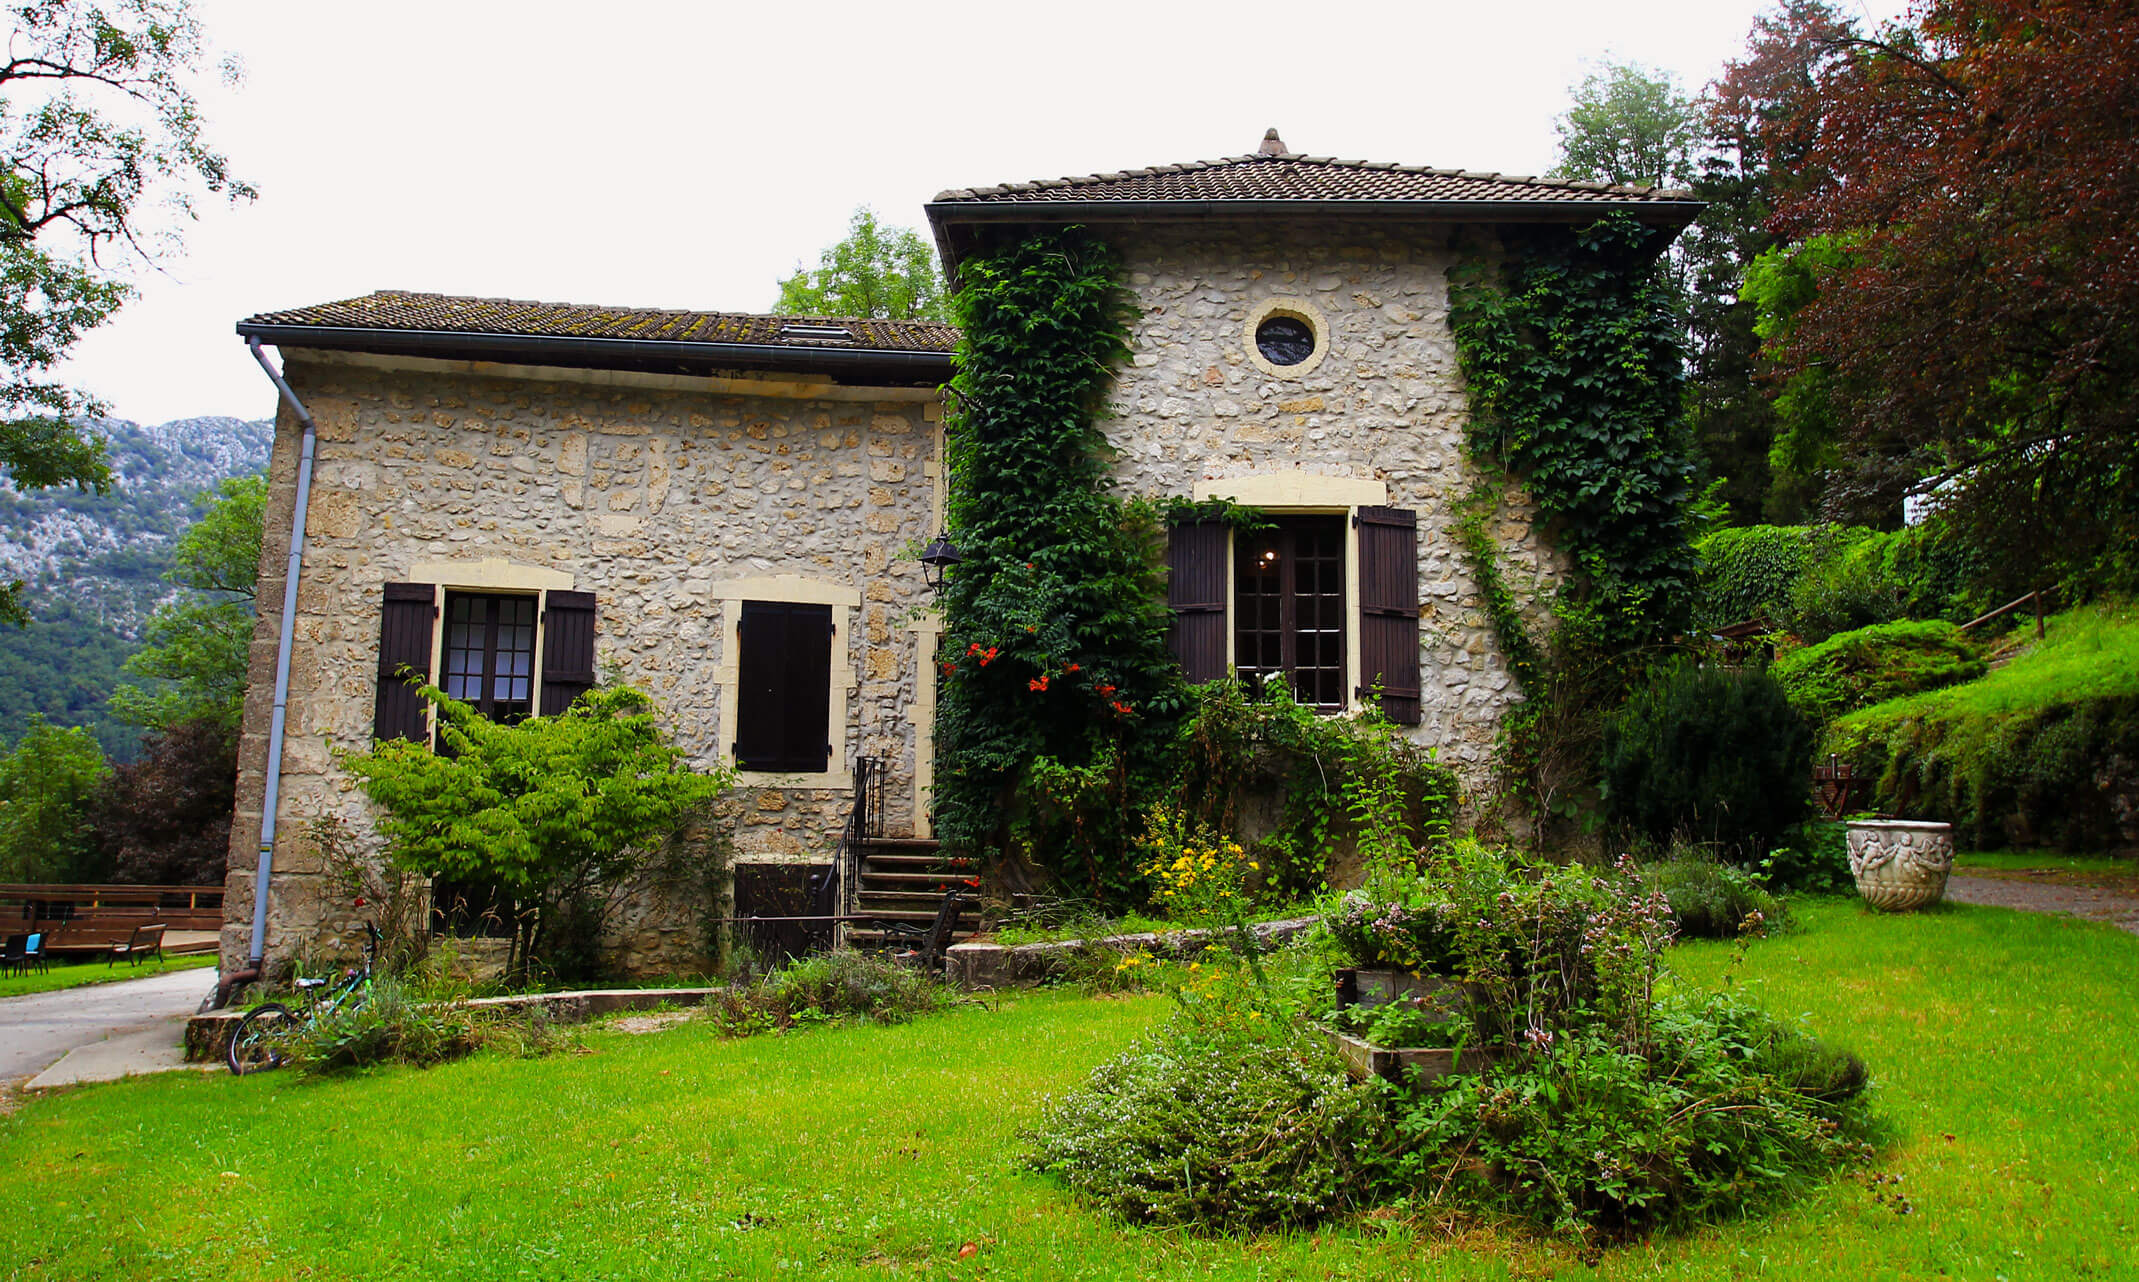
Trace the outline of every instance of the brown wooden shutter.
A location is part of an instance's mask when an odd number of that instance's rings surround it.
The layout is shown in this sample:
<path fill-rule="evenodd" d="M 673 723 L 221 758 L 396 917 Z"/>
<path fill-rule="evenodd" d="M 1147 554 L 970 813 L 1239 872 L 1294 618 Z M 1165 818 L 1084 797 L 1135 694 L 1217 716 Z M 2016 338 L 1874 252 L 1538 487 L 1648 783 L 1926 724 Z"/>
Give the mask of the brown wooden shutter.
<path fill-rule="evenodd" d="M 829 697 L 833 607 L 822 604 L 744 601 L 738 624 L 738 702 L 734 756 L 740 769 L 816 773 L 830 768 Z"/>
<path fill-rule="evenodd" d="M 385 583 L 383 595 L 374 723 L 374 737 L 381 740 L 398 738 L 421 742 L 427 740 L 426 706 L 419 693 L 405 681 L 406 670 L 412 670 L 426 680 L 430 680 L 434 624 L 437 614 L 435 585 L 413 583 Z"/>
<path fill-rule="evenodd" d="M 593 593 L 554 589 L 546 594 L 544 609 L 544 636 L 539 714 L 545 716 L 559 715 L 568 709 L 575 698 L 595 683 L 595 640 L 596 598 Z"/>
<path fill-rule="evenodd" d="M 1208 519 L 1175 525 L 1170 529 L 1168 603 L 1174 615 L 1169 644 L 1189 683 L 1202 683 L 1227 675 L 1226 652 L 1229 528 L 1223 521 Z"/>
<path fill-rule="evenodd" d="M 1355 521 L 1359 537 L 1359 563 L 1362 672 L 1357 694 L 1370 698 L 1379 684 L 1383 711 L 1393 723 L 1416 725 L 1421 719 L 1417 529 L 1416 512 L 1404 509 L 1371 506 L 1359 508 Z"/>

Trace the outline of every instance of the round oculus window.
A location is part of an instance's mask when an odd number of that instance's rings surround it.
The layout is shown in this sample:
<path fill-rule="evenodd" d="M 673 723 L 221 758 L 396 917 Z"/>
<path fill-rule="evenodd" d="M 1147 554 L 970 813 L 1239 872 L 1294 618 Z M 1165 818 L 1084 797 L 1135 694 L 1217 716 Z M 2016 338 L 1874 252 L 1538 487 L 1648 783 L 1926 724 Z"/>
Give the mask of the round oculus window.
<path fill-rule="evenodd" d="M 1309 359 L 1316 347 L 1315 335 L 1309 323 L 1296 315 L 1274 314 L 1261 321 L 1255 332 L 1255 343 L 1260 354 L 1273 365 L 1283 367 L 1299 365 Z"/>

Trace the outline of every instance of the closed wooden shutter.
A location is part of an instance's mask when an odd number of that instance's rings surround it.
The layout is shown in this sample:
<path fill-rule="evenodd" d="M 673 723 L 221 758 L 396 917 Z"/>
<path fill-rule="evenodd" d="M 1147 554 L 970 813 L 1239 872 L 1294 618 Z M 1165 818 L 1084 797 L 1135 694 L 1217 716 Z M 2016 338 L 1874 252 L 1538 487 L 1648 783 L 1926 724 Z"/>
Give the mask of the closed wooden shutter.
<path fill-rule="evenodd" d="M 596 599 L 594 593 L 552 589 L 546 595 L 544 606 L 544 638 L 539 715 L 550 716 L 565 712 L 577 696 L 594 685 Z"/>
<path fill-rule="evenodd" d="M 1227 569 L 1230 529 L 1224 522 L 1208 519 L 1172 526 L 1169 539 L 1168 604 L 1174 614 L 1169 644 L 1189 683 L 1201 683 L 1226 676 L 1226 641 Z"/>
<path fill-rule="evenodd" d="M 749 770 L 816 773 L 830 769 L 829 702 L 832 606 L 821 604 L 744 601 L 739 620 L 737 733 L 733 750 L 738 767 Z"/>
<path fill-rule="evenodd" d="M 432 640 L 437 610 L 434 584 L 386 583 L 383 594 L 374 722 L 374 737 L 381 740 L 399 738 L 421 742 L 427 740 L 426 706 L 420 695 L 405 679 L 409 670 L 428 681 L 431 677 Z"/>
<path fill-rule="evenodd" d="M 1403 508 L 1360 507 L 1354 522 L 1358 528 L 1362 669 L 1358 695 L 1368 699 L 1379 685 L 1383 711 L 1393 723 L 1418 724 L 1421 718 L 1417 528 L 1416 513 Z"/>

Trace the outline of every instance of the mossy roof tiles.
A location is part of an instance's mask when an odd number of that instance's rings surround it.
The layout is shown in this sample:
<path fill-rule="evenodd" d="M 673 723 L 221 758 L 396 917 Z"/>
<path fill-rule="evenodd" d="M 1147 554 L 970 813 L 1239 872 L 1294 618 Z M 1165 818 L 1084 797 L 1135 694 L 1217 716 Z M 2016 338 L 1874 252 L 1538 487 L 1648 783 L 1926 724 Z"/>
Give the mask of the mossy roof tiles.
<path fill-rule="evenodd" d="M 944 191 L 935 198 L 935 204 L 1071 204 L 1096 202 L 1241 201 L 1295 200 L 1317 202 L 1374 201 L 1535 204 L 1541 202 L 1575 204 L 1677 203 L 1692 199 L 1688 191 L 1640 186 L 1616 186 L 1285 153 L 1274 155 L 1249 155 L 1124 171 Z"/>
<path fill-rule="evenodd" d="M 856 351 L 951 353 L 959 336 L 954 326 L 934 322 L 822 317 L 802 317 L 618 307 L 454 296 L 386 289 L 361 297 L 254 315 L 241 324 L 241 333 L 256 326 L 521 336 L 536 338 L 604 339 L 703 344 L 711 351 L 721 345 Z"/>

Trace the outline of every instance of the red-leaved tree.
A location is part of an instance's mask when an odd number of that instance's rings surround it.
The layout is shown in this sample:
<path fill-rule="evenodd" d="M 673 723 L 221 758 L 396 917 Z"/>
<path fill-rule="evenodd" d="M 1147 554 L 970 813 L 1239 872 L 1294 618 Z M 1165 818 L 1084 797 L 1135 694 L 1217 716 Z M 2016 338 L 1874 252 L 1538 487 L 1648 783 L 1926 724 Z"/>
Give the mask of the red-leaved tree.
<path fill-rule="evenodd" d="M 1804 109 L 1773 123 L 1811 138 L 1799 185 L 1780 195 L 1772 228 L 1787 239 L 1847 235 L 1848 266 L 1826 280 L 1771 355 L 1786 374 L 1821 368 L 1845 459 L 1829 502 L 1858 516 L 1946 481 L 1951 513 L 1988 550 L 2014 588 L 2060 579 L 2085 591 L 2139 587 L 2139 144 L 2139 6 L 2088 0 L 1920 0 L 1906 23 L 1889 25 L 1875 39 L 1837 34 Z"/>

